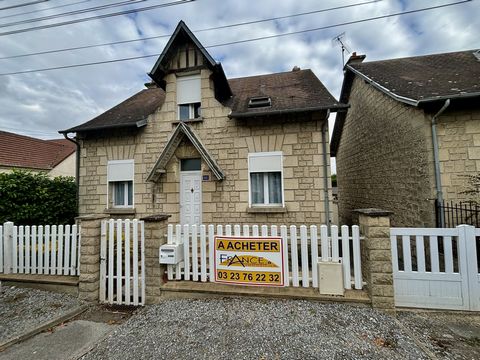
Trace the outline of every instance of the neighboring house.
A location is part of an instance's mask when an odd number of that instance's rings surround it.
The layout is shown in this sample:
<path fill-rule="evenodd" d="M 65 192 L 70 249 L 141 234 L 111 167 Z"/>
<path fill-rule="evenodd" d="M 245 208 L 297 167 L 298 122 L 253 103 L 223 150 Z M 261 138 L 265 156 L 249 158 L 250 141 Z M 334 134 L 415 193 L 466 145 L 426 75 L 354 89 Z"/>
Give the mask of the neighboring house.
<path fill-rule="evenodd" d="M 339 104 L 310 70 L 295 69 L 288 72 L 232 79 L 227 79 L 221 65 L 214 60 L 183 22 L 180 22 L 149 75 L 153 81 L 147 88 L 90 121 L 62 132 L 75 133 L 81 147 L 79 202 L 80 215 L 106 213 L 112 216 L 140 217 L 161 213 L 172 214 L 171 221 L 186 224 L 211 223 L 319 224 L 327 222 L 331 212 L 331 189 L 327 119 L 330 112 L 345 107 Z"/>
<path fill-rule="evenodd" d="M 436 226 L 435 203 L 444 200 L 457 202 L 469 200 L 464 193 L 468 185 L 467 175 L 479 174 L 480 169 L 480 56 L 477 50 L 457 52 L 362 63 L 365 56 L 352 56 L 345 67 L 345 74 L 340 101 L 351 105 L 347 112 L 338 113 L 331 142 L 331 154 L 336 157 L 340 223 L 351 223 L 353 209 L 372 207 L 394 211 L 393 224 L 397 226 Z"/>
<path fill-rule="evenodd" d="M 76 145 L 70 141 L 65 139 L 44 140 L 16 134 L 4 131 L 0 131 L 0 172 L 10 172 L 14 169 L 20 169 L 29 171 L 46 173 L 49 177 L 64 176 L 71 176 L 75 177 L 76 167 Z"/>

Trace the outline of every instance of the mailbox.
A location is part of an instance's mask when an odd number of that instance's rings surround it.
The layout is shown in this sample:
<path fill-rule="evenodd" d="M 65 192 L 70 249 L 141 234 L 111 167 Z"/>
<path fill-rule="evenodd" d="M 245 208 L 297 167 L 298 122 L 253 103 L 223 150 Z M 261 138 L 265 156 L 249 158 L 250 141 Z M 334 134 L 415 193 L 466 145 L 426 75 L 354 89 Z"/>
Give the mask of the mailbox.
<path fill-rule="evenodd" d="M 165 244 L 160 247 L 159 254 L 159 260 L 160 264 L 168 264 L 168 265 L 181 263 L 180 262 L 184 260 L 183 244 Z"/>

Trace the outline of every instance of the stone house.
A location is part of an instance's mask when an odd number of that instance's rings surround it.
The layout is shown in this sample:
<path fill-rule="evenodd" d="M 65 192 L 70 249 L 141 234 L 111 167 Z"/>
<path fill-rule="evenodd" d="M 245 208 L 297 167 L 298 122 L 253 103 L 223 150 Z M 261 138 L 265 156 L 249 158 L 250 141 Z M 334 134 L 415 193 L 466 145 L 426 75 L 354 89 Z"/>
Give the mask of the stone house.
<path fill-rule="evenodd" d="M 65 139 L 61 139 L 45 140 L 3 131 L 0 131 L 0 173 L 12 172 L 14 169 L 45 173 L 50 177 L 63 176 L 70 176 L 75 177 L 76 165 L 76 147 L 74 143 Z"/>
<path fill-rule="evenodd" d="M 294 69 L 288 72 L 232 79 L 227 79 L 221 64 L 215 61 L 184 23 L 181 21 L 149 74 L 152 80 L 142 91 L 88 122 L 60 132 L 64 134 L 75 133 L 80 146 L 79 214 L 107 214 L 113 217 L 142 217 L 162 213 L 171 215 L 170 221 L 174 223 L 191 224 L 206 223 L 319 224 L 328 222 L 331 216 L 331 196 L 328 118 L 330 112 L 346 107 L 336 101 L 311 70 Z"/>
<path fill-rule="evenodd" d="M 337 113 L 331 144 L 331 155 L 336 157 L 339 198 L 339 215 L 341 223 L 350 223 L 352 219 L 352 210 L 358 208 L 381 208 L 394 212 L 392 221 L 395 226 L 435 226 L 442 221 L 440 216 L 436 216 L 435 205 L 445 200 L 454 202 L 469 201 L 468 195 L 462 193 L 469 187 L 466 175 L 478 174 L 480 170 L 480 60 L 479 51 L 470 50 L 457 52 L 379 61 L 363 62 L 365 56 L 352 56 L 346 65 L 340 101 L 350 105 L 348 111 Z"/>

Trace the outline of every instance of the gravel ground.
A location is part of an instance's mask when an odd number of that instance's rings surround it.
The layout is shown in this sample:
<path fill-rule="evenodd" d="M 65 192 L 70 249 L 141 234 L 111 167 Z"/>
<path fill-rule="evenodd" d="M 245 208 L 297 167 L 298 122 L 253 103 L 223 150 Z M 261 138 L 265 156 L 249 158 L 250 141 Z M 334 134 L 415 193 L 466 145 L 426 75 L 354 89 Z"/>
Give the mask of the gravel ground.
<path fill-rule="evenodd" d="M 56 293 L 33 289 L 28 289 L 3 286 L 0 291 L 0 342 L 3 342 L 13 337 L 30 330 L 36 326 L 53 318 L 63 314 L 83 304 L 77 298 L 70 295 Z"/>
<path fill-rule="evenodd" d="M 427 359 L 426 355 L 415 344 L 409 336 L 401 330 L 393 318 L 370 308 L 341 304 L 327 304 L 297 300 L 230 299 L 219 299 L 198 300 L 167 300 L 158 305 L 141 309 L 82 359 L 253 359 Z"/>
<path fill-rule="evenodd" d="M 428 350 L 440 359 L 480 359 L 480 313 L 472 313 L 417 311 L 413 312 L 409 311 L 398 312 L 398 318 L 402 324 L 415 334 L 416 338 L 420 340 Z"/>

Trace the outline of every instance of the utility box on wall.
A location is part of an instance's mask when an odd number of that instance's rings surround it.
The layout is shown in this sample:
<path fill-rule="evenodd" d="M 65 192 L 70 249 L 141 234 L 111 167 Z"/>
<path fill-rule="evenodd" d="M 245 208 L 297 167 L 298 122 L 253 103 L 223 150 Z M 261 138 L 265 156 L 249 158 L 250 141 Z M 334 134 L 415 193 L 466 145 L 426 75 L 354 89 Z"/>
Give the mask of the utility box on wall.
<path fill-rule="evenodd" d="M 321 261 L 321 258 L 319 258 L 318 263 L 318 270 L 319 288 L 320 294 L 329 295 L 344 295 L 343 272 L 343 268 L 341 260 L 337 262 L 327 261 Z"/>

